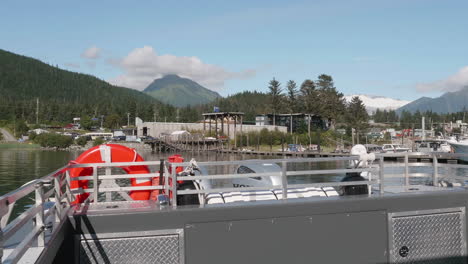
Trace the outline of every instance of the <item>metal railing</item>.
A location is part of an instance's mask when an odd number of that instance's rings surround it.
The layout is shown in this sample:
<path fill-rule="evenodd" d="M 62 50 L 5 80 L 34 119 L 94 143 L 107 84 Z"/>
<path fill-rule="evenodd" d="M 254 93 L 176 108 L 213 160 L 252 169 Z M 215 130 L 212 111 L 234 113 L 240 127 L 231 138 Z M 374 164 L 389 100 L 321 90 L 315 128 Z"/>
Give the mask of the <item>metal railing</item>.
<path fill-rule="evenodd" d="M 436 187 L 440 186 L 440 179 L 442 178 L 450 180 L 462 180 L 461 186 L 465 186 L 464 181 L 468 180 L 468 177 L 455 175 L 453 172 L 454 169 L 468 169 L 468 164 L 459 164 L 459 159 L 461 158 L 468 161 L 468 153 L 444 153 L 436 152 L 432 153 L 412 152 L 405 152 L 403 153 L 386 153 L 377 155 L 377 158 L 383 163 L 383 158 L 393 158 L 402 159 L 403 163 L 392 163 L 385 164 L 385 167 L 381 166 L 381 173 L 385 175 L 385 178 L 404 178 L 404 187 L 409 188 L 411 187 L 410 179 L 413 177 L 420 178 L 430 178 L 431 184 Z M 410 168 L 423 167 L 430 168 L 429 172 L 422 172 L 410 173 Z M 385 169 L 394 169 L 397 168 L 404 168 L 402 173 L 389 173 L 385 172 Z M 441 160 L 457 162 L 455 164 L 447 162 L 442 164 L 440 161 Z M 444 169 L 444 174 L 439 170 L 442 168 Z M 410 160 L 418 160 L 418 159 L 422 161 L 416 161 L 410 162 Z"/>
<path fill-rule="evenodd" d="M 32 243 L 39 247 L 43 247 L 47 245 L 46 231 L 49 230 L 51 237 L 57 231 L 59 226 L 67 215 L 71 205 L 71 198 L 69 190 L 70 179 L 64 174 L 65 166 L 52 173 L 42 178 L 34 180 L 24 185 L 18 189 L 0 197 L 0 215 L 1 219 L 0 230 L 0 252 L 2 263 L 17 263 L 30 247 Z M 33 223 L 32 228 L 22 240 L 19 244 L 12 248 L 8 255 L 4 257 L 4 252 L 5 242 L 11 238 L 20 230 L 26 227 L 31 222 Z M 10 221 L 10 218 L 13 213 L 16 203 L 22 199 L 33 199 L 34 203 L 26 210 Z M 47 206 L 48 202 L 53 202 L 53 206 Z M 30 197 L 34 194 L 34 198 Z"/>
<path fill-rule="evenodd" d="M 260 187 L 232 187 L 228 188 L 224 187 L 220 188 L 192 190 L 177 190 L 177 188 L 172 187 L 173 198 L 178 195 L 197 194 L 202 194 L 201 198 L 210 193 L 231 192 L 256 191 L 262 191 L 281 190 L 281 199 L 288 199 L 288 188 L 331 187 L 340 187 L 354 185 L 365 185 L 372 186 L 381 182 L 379 178 L 373 179 L 372 174 L 378 172 L 378 169 L 372 167 L 364 168 L 325 169 L 290 171 L 287 170 L 288 164 L 297 163 L 308 163 L 345 161 L 356 161 L 360 158 L 354 155 L 349 157 L 317 158 L 272 159 L 231 161 L 209 162 L 200 162 L 197 164 L 201 167 L 235 165 L 237 166 L 242 165 L 260 163 L 274 163 L 280 166 L 280 172 L 253 173 L 237 174 L 222 174 L 195 176 L 179 176 L 173 173 L 171 175 L 173 182 L 178 181 L 211 180 L 229 179 L 271 176 L 277 176 L 281 177 L 281 184 L 277 185 Z M 353 172 L 368 172 L 369 178 L 364 181 L 354 181 L 342 182 L 332 181 L 316 183 L 294 184 L 288 183 L 288 177 L 294 176 L 307 175 L 311 176 L 316 175 L 339 175 Z M 171 164 L 171 166 L 187 166 L 191 163 L 179 163 L 177 164 Z M 177 199 L 172 199 L 172 205 L 177 207 Z M 205 203 L 205 199 L 200 199 L 201 204 Z"/>
<path fill-rule="evenodd" d="M 177 163 L 171 163 L 163 161 L 127 162 L 80 164 L 68 165 L 40 179 L 35 180 L 14 191 L 0 197 L 0 252 L 3 257 L 4 243 L 29 222 L 34 222 L 32 231 L 3 259 L 3 263 L 16 263 L 34 242 L 39 247 L 46 247 L 48 243 L 45 230 L 50 230 L 51 237 L 67 215 L 75 200 L 77 194 L 90 193 L 89 197 L 85 200 L 84 204 L 93 204 L 115 201 L 116 196 L 110 195 L 114 193 L 120 194 L 122 200 L 131 200 L 128 192 L 144 190 L 172 195 L 171 202 L 172 206 L 177 207 L 177 195 L 199 194 L 201 204 L 205 203 L 204 197 L 210 193 L 272 190 L 276 189 L 281 190 L 281 199 L 288 199 L 288 188 L 329 187 L 340 187 L 354 185 L 369 185 L 369 190 L 373 190 L 382 195 L 385 191 L 385 178 L 404 177 L 404 186 L 411 187 L 411 177 L 427 177 L 431 179 L 433 186 L 439 186 L 439 181 L 441 177 L 464 181 L 465 177 L 450 174 L 452 169 L 468 169 L 468 165 L 440 163 L 439 158 L 450 159 L 468 156 L 464 154 L 433 153 L 429 155 L 424 153 L 396 153 L 394 154 L 380 154 L 374 163 L 364 168 L 342 168 L 322 169 L 288 170 L 288 165 L 302 163 L 341 162 L 337 167 L 346 167 L 347 162 L 356 161 L 360 158 L 356 156 L 324 158 L 306 158 L 203 162 L 198 163 L 198 167 L 223 166 L 235 166 L 259 163 L 257 162 L 279 164 L 280 170 L 275 172 L 236 174 L 228 173 L 216 173 L 211 175 L 191 176 L 183 176 L 176 173 L 178 167 L 192 166 L 191 162 Z M 240 187 L 182 190 L 178 190 L 176 182 L 181 181 L 214 180 L 256 177 L 275 176 L 281 177 L 281 184 L 273 186 L 257 187 Z M 340 175 L 341 174 L 367 172 L 367 179 L 363 181 L 352 181 L 344 182 L 334 181 L 307 183 L 289 183 L 287 178 L 302 175 Z M 153 180 L 162 175 L 162 185 L 154 184 L 146 186 L 121 186 L 115 180 L 144 179 Z M 26 199 L 34 194 L 34 204 L 11 221 L 9 220 L 17 201 L 21 199 Z M 138 174 L 111 173 L 113 168 L 121 168 L 130 166 L 146 166 L 154 168 L 152 173 Z M 92 168 L 93 174 L 89 176 L 70 177 L 70 170 L 76 168 Z M 90 183 L 89 188 L 83 188 L 71 189 L 72 181 L 86 181 Z M 428 173 L 409 173 L 412 167 L 429 167 L 433 170 Z M 404 163 L 384 163 L 385 157 L 396 157 L 402 159 Z M 385 173 L 386 169 L 403 168 L 403 173 L 393 174 Z M 409 162 L 422 157 L 430 158 L 432 162 Z M 439 168 L 446 168 L 445 174 L 440 172 Z M 52 207 L 45 206 L 49 202 L 54 202 Z"/>

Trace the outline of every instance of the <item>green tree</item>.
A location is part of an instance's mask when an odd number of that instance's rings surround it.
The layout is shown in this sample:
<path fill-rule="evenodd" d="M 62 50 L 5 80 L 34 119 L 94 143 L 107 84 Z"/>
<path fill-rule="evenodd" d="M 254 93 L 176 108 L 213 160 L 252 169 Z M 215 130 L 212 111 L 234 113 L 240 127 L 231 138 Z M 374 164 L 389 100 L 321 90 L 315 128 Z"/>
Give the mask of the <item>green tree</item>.
<path fill-rule="evenodd" d="M 330 119 L 331 129 L 335 130 L 334 129 L 336 121 L 340 116 L 344 114 L 346 107 L 345 99 L 342 93 L 338 92 L 334 84 L 332 77 L 328 75 L 323 74 L 318 77 L 318 80 L 316 81 L 317 87 L 317 91 L 319 100 L 317 102 L 319 110 L 319 114 L 322 116 Z"/>
<path fill-rule="evenodd" d="M 80 121 L 81 128 L 86 130 L 90 130 L 95 123 L 96 122 L 92 121 L 91 117 L 87 116 L 83 116 Z"/>
<path fill-rule="evenodd" d="M 84 147 L 88 141 L 86 137 L 82 136 L 78 138 L 75 141 L 76 144 L 80 146 Z"/>
<path fill-rule="evenodd" d="M 121 119 L 117 114 L 112 114 L 105 117 L 104 126 L 104 127 L 112 129 L 115 129 L 120 127 L 120 123 Z"/>
<path fill-rule="evenodd" d="M 318 100 L 317 93 L 315 83 L 311 80 L 307 79 L 302 83 L 300 88 L 301 108 L 302 108 L 304 112 L 312 114 L 318 114 L 318 106 L 317 108 Z"/>
<path fill-rule="evenodd" d="M 367 127 L 369 118 L 368 114 L 362 101 L 358 96 L 354 96 L 351 101 L 348 105 L 347 110 L 347 118 L 349 121 L 349 125 L 353 128 L 357 129 L 358 131 L 362 131 Z"/>
<path fill-rule="evenodd" d="M 29 130 L 29 128 L 26 124 L 24 120 L 20 119 L 21 120 L 17 120 L 15 124 L 15 131 L 17 136 L 26 135 Z"/>
<path fill-rule="evenodd" d="M 43 133 L 41 134 L 36 136 L 34 140 L 34 142 L 42 146 L 42 147 L 46 147 L 61 148 L 61 149 L 69 147 L 73 142 L 73 139 L 69 136 L 62 135 L 54 133 Z"/>
<path fill-rule="evenodd" d="M 412 126 L 413 122 L 413 117 L 411 113 L 405 110 L 401 112 L 400 121 L 400 125 L 407 128 Z"/>
<path fill-rule="evenodd" d="M 101 137 L 99 137 L 95 139 L 93 143 L 93 146 L 97 146 L 105 143 L 105 140 Z"/>
<path fill-rule="evenodd" d="M 282 105 L 282 90 L 281 85 L 274 77 L 269 83 L 268 90 L 269 88 L 270 103 L 270 107 L 272 111 L 273 114 L 276 114 L 280 112 Z"/>
<path fill-rule="evenodd" d="M 291 80 L 290 79 L 287 83 L 287 93 L 288 99 L 287 101 L 288 105 L 288 109 L 290 113 L 294 113 L 298 111 L 297 93 L 298 93 L 297 89 L 297 85 L 295 81 Z"/>

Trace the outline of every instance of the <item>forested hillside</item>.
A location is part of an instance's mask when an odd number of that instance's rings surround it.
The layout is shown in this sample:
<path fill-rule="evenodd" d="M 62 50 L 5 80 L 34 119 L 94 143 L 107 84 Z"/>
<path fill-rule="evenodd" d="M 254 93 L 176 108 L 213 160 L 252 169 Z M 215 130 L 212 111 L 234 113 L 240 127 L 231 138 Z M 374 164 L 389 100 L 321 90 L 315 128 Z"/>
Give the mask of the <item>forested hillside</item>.
<path fill-rule="evenodd" d="M 35 59 L 0 50 L 0 120 L 24 119 L 29 123 L 35 123 L 36 117 L 36 103 L 39 98 L 39 123 L 71 122 L 73 117 L 80 116 L 99 117 L 104 116 L 104 120 L 112 122 L 108 125 L 113 127 L 127 123 L 127 112 L 133 117 L 137 115 L 147 120 L 153 120 L 155 111 L 159 116 L 163 116 L 168 120 L 175 120 L 175 108 L 161 103 L 155 99 L 141 92 L 131 89 L 114 86 L 93 76 L 71 72 L 44 63 Z"/>

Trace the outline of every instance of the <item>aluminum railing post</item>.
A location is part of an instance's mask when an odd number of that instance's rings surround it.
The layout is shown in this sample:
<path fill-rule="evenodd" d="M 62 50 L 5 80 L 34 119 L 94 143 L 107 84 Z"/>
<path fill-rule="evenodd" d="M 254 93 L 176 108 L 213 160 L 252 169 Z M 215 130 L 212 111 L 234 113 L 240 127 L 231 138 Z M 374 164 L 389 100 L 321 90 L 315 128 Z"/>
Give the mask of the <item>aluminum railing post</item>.
<path fill-rule="evenodd" d="M 372 172 L 370 170 L 367 172 L 368 178 L 368 182 L 369 182 L 367 186 L 368 187 L 367 191 L 368 189 L 368 196 L 370 197 L 372 193 L 372 183 L 371 185 L 372 177 Z"/>
<path fill-rule="evenodd" d="M 3 254 L 4 240 L 3 231 L 1 227 L 0 230 L 0 263 L 3 261 L 1 261 L 3 258 Z"/>
<path fill-rule="evenodd" d="M 384 158 L 385 157 L 381 156 L 379 162 L 379 184 L 380 194 L 384 194 Z"/>
<path fill-rule="evenodd" d="M 287 193 L 288 189 L 287 182 L 287 163 L 286 161 L 282 161 L 282 170 L 281 174 L 282 186 L 282 200 L 287 199 Z"/>
<path fill-rule="evenodd" d="M 93 166 L 93 199 L 94 201 L 92 202 L 97 203 L 98 201 L 98 175 L 97 166 Z"/>
<path fill-rule="evenodd" d="M 434 154 L 433 157 L 433 186 L 438 186 L 438 160 L 436 154 Z"/>
<path fill-rule="evenodd" d="M 106 192 L 105 194 L 106 198 L 106 202 L 111 202 L 112 200 L 112 193 L 110 192 Z M 105 170 L 105 175 L 111 175 L 112 173 L 111 174 L 111 169 L 110 167 L 106 167 Z M 115 182 L 115 180 L 106 180 L 106 182 L 108 185 L 112 185 L 113 182 L 114 184 Z M 112 184 L 108 184 L 110 183 L 111 183 Z M 104 183 L 104 180 L 103 181 Z"/>
<path fill-rule="evenodd" d="M 44 209 L 45 211 L 44 204 L 44 196 L 43 183 L 40 182 L 35 185 L 35 206 L 38 207 L 43 207 L 37 213 L 35 218 L 36 222 L 36 226 L 42 229 L 37 239 L 38 247 L 43 247 L 45 244 L 45 235 L 43 231 L 45 227 L 44 222 Z"/>
<path fill-rule="evenodd" d="M 61 197 L 61 190 L 60 181 L 59 179 L 60 175 L 54 177 L 54 186 L 55 192 L 54 190 L 55 196 L 54 194 L 55 199 L 56 217 L 56 221 L 60 221 L 60 220 L 62 213 L 62 205 L 60 197 Z"/>
<path fill-rule="evenodd" d="M 165 167 L 165 172 L 163 176 L 164 178 L 164 193 L 169 197 L 170 192 L 169 183 L 169 168 Z M 167 165 L 170 166 L 170 165 L 171 164 Z"/>
<path fill-rule="evenodd" d="M 405 169 L 405 187 L 409 187 L 409 171 L 408 162 L 409 158 L 408 157 L 408 153 L 405 153 L 404 159 Z"/>
<path fill-rule="evenodd" d="M 67 206 L 70 206 L 73 198 L 73 200 L 75 200 L 75 196 L 72 193 L 70 188 L 71 182 L 70 176 L 69 174 L 69 170 L 67 169 L 65 173 L 65 179 L 66 183 L 65 184 L 67 200 Z"/>
<path fill-rule="evenodd" d="M 171 166 L 171 170 L 172 186 L 171 185 L 172 191 L 172 195 L 173 199 L 172 203 L 173 207 L 177 207 L 177 176 L 176 167 L 173 163 Z"/>
<path fill-rule="evenodd" d="M 12 206 L 10 209 L 11 204 L 10 204 L 8 199 L 7 199 L 3 201 L 6 202 L 1 204 L 0 205 L 0 218 L 1 222 L 0 229 L 0 263 L 3 258 L 3 254 L 4 240 L 3 230 L 7 224 L 10 214 L 10 210 L 12 210 Z"/>

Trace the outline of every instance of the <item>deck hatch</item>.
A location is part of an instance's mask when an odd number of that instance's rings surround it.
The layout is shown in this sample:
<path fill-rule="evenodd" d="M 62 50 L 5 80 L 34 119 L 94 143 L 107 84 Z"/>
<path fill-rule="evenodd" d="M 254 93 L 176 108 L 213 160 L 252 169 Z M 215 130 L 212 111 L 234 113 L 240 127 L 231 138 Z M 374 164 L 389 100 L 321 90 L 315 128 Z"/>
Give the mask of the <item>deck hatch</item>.
<path fill-rule="evenodd" d="M 175 234 L 164 234 L 149 236 L 121 237 L 97 238 L 85 238 L 80 241 L 79 256 L 79 263 L 154 263 L 183 264 L 183 236 L 180 232 Z"/>
<path fill-rule="evenodd" d="M 465 208 L 450 208 L 446 209 L 406 212 L 389 214 L 389 231 L 390 263 L 466 263 L 464 256 L 466 256 L 465 219 Z"/>

